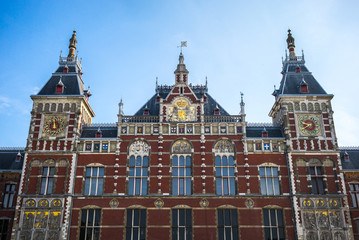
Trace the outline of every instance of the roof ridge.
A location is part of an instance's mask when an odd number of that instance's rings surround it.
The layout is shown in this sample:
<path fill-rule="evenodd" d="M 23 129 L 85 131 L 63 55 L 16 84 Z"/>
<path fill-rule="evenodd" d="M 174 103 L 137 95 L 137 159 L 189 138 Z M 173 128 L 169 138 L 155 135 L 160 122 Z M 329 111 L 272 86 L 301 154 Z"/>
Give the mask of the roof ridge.
<path fill-rule="evenodd" d="M 359 146 L 341 146 L 343 147 L 337 147 L 341 150 L 359 150 Z"/>
<path fill-rule="evenodd" d="M 18 151 L 24 151 L 25 149 L 25 147 L 0 147 L 0 151 L 11 151 L 9 150 Z"/>
<path fill-rule="evenodd" d="M 257 122 L 256 122 L 251 122 L 253 123 L 247 123 L 247 126 L 250 127 L 280 127 L 280 124 L 274 123 Z"/>

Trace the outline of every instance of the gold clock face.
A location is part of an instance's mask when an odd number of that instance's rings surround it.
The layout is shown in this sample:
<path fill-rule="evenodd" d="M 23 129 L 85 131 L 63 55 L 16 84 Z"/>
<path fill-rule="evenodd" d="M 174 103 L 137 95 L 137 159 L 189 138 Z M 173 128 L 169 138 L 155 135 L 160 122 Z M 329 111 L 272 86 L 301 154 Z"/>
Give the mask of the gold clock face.
<path fill-rule="evenodd" d="M 321 119 L 320 115 L 312 114 L 298 114 L 297 117 L 297 127 L 299 135 L 300 136 L 318 136 L 322 135 L 321 120 Z"/>
<path fill-rule="evenodd" d="M 189 102 L 185 99 L 183 98 L 181 98 L 174 101 L 173 105 L 169 107 L 168 118 L 169 121 L 183 122 L 188 121 L 195 121 L 195 107 L 191 106 Z"/>
<path fill-rule="evenodd" d="M 43 132 L 43 137 L 62 137 L 65 135 L 65 131 L 66 125 L 67 124 L 66 117 L 61 115 L 47 115 L 44 117 Z"/>

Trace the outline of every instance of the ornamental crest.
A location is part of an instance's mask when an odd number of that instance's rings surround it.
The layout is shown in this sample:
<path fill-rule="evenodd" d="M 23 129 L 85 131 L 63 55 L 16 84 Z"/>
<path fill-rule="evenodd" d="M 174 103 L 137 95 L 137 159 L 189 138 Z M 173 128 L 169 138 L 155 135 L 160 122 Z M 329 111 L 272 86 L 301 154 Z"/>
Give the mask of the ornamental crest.
<path fill-rule="evenodd" d="M 141 140 L 137 140 L 131 144 L 129 148 L 129 155 L 149 155 L 150 148 L 148 144 L 145 141 Z"/>
<path fill-rule="evenodd" d="M 172 153 L 185 153 L 190 154 L 192 149 L 191 145 L 187 141 L 183 140 L 179 140 L 175 142 L 172 147 Z"/>
<path fill-rule="evenodd" d="M 230 141 L 225 139 L 220 139 L 215 145 L 214 149 L 215 153 L 219 153 L 217 154 L 224 153 L 234 153 L 234 149 L 233 145 Z"/>
<path fill-rule="evenodd" d="M 195 111 L 195 107 L 190 105 L 190 104 L 187 99 L 183 98 L 178 98 L 178 99 L 174 101 L 172 105 L 168 107 L 168 121 L 173 122 L 178 122 L 195 121 L 196 117 Z"/>

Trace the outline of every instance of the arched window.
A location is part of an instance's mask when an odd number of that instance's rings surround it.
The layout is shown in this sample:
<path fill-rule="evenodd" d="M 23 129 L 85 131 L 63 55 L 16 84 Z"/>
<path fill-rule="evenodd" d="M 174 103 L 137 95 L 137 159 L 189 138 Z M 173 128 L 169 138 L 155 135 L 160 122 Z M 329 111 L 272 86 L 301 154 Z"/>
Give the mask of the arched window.
<path fill-rule="evenodd" d="M 234 158 L 234 148 L 232 143 L 229 140 L 223 139 L 216 143 L 214 148 L 215 154 L 215 165 L 216 187 L 216 191 L 217 195 L 235 195 L 236 192 L 235 187 L 235 174 L 236 170 Z"/>
<path fill-rule="evenodd" d="M 192 189 L 192 182 L 191 184 L 192 178 L 192 148 L 189 142 L 182 140 L 178 140 L 173 144 L 172 149 L 172 195 L 191 195 Z"/>
<path fill-rule="evenodd" d="M 128 188 L 128 195 L 146 195 L 148 186 L 148 175 L 149 157 L 149 153 L 150 149 L 148 144 L 146 142 L 141 140 L 137 140 L 129 146 L 129 166 L 128 179 L 129 183 Z"/>

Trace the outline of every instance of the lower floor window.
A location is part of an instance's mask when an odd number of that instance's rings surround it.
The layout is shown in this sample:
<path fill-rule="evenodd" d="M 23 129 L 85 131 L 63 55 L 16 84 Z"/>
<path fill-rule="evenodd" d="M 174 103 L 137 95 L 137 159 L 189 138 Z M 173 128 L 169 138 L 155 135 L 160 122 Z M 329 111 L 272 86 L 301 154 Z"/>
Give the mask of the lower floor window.
<path fill-rule="evenodd" d="M 192 214 L 191 209 L 173 209 L 172 212 L 172 240 L 191 240 L 192 238 Z"/>
<path fill-rule="evenodd" d="M 0 239 L 2 240 L 6 240 L 8 235 L 8 231 L 9 221 L 8 219 L 0 219 Z"/>
<path fill-rule="evenodd" d="M 265 236 L 265 240 L 280 240 L 285 239 L 284 225 L 283 218 L 283 213 L 281 209 L 264 209 L 263 212 Z"/>
<path fill-rule="evenodd" d="M 217 213 L 218 215 L 218 240 L 237 240 L 238 238 L 238 221 L 237 210 L 235 209 L 218 209 Z"/>
<path fill-rule="evenodd" d="M 100 238 L 100 228 L 101 210 L 99 209 L 85 209 L 87 210 L 82 210 L 81 222 L 80 233 L 80 240 L 99 240 Z"/>
<path fill-rule="evenodd" d="M 126 240 L 145 240 L 146 238 L 146 210 L 144 209 L 128 209 L 127 211 L 126 232 Z"/>

